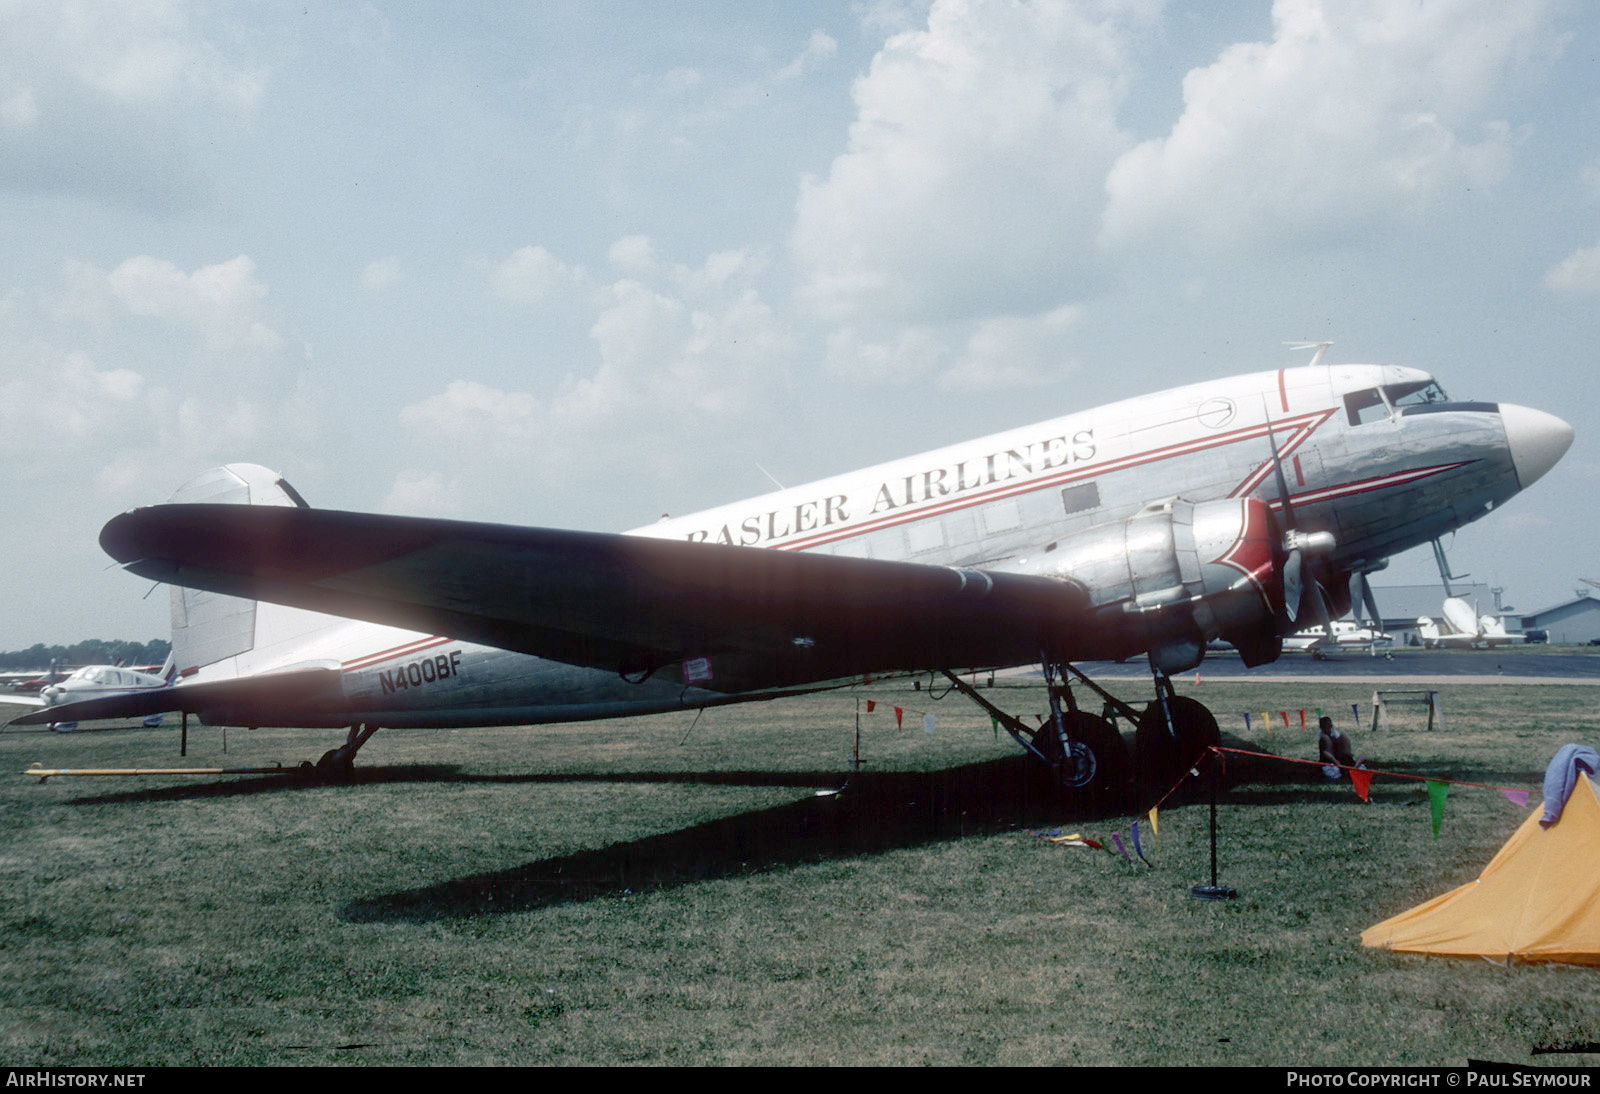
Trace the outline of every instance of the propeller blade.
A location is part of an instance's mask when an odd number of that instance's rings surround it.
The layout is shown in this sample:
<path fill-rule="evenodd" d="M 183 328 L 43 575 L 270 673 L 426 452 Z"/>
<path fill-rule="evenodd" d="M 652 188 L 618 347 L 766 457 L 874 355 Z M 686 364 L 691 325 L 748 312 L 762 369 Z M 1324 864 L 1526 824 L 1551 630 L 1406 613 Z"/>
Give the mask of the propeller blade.
<path fill-rule="evenodd" d="M 1266 421 L 1268 433 L 1269 445 L 1278 493 L 1278 498 L 1283 516 L 1284 529 L 1293 533 L 1297 527 L 1280 456 L 1277 448 L 1270 415 L 1268 415 Z"/>
<path fill-rule="evenodd" d="M 1286 616 L 1290 624 L 1294 624 L 1298 618 L 1303 592 L 1301 578 L 1302 552 L 1296 548 L 1289 553 L 1283 568 L 1283 591 Z"/>
<path fill-rule="evenodd" d="M 1359 594 L 1359 603 L 1364 606 L 1370 623 L 1374 630 L 1381 629 L 1381 623 L 1382 617 L 1377 606 L 1371 585 L 1364 573 L 1360 573 L 1356 576 L 1360 583 Z"/>
<path fill-rule="evenodd" d="M 1319 582 L 1313 577 L 1307 585 L 1314 612 L 1324 632 L 1330 640 L 1334 638 L 1332 623 L 1326 596 Z"/>

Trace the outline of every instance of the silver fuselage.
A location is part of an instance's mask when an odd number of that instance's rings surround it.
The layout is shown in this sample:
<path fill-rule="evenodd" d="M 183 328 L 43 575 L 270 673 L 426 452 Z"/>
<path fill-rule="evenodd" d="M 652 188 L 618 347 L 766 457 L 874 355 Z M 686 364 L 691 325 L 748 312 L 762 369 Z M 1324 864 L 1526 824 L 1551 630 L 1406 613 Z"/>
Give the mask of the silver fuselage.
<path fill-rule="evenodd" d="M 632 534 L 741 546 L 991 569 L 1017 568 L 1037 553 L 1089 542 L 1094 531 L 1128 519 L 1155 500 L 1178 498 L 1194 503 L 1255 495 L 1281 511 L 1274 448 L 1299 530 L 1332 533 L 1331 568 L 1340 575 L 1377 568 L 1389 557 L 1485 516 L 1545 472 L 1570 443 L 1571 429 L 1551 416 L 1520 407 L 1446 402 L 1426 374 L 1406 368 L 1366 365 L 1299 368 L 1212 381 L 1129 400 L 636 529 Z M 227 663 L 197 669 L 195 680 L 330 659 L 340 664 L 347 706 L 294 719 L 297 725 L 344 725 L 357 721 L 396 727 L 539 723 L 691 708 L 757 697 L 771 692 L 725 693 L 661 675 L 635 682 L 619 675 L 415 632 L 298 612 L 299 622 Z M 1108 628 L 1087 630 L 1060 652 L 1064 661 L 1126 656 L 1131 638 Z M 1087 581 L 1098 608 L 1131 594 L 1114 578 L 1121 559 L 1084 560 L 1106 568 L 1106 579 Z M 257 712 L 216 710 L 205 719 L 227 723 L 259 720 Z"/>

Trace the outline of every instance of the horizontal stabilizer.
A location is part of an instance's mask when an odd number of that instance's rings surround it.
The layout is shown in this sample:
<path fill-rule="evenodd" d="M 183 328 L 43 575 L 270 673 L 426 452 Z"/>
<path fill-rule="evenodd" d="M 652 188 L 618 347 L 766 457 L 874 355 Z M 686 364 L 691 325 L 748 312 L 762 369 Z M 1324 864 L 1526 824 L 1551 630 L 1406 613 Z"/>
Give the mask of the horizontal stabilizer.
<path fill-rule="evenodd" d="M 159 713 L 178 712 L 201 714 L 220 710 L 247 716 L 227 719 L 233 724 L 275 724 L 292 716 L 293 711 L 335 709 L 344 704 L 340 669 L 333 663 L 253 676 L 155 688 L 46 707 L 10 721 L 10 725 L 33 725 L 115 718 L 135 718 Z M 260 711 L 259 719 L 247 715 L 252 711 Z"/>
<path fill-rule="evenodd" d="M 868 672 L 1030 662 L 1089 621 L 1089 595 L 1075 582 L 1027 575 L 629 536 L 307 509 L 213 505 L 161 505 L 121 514 L 103 528 L 100 545 L 128 569 L 146 578 L 438 634 L 574 664 L 636 674 L 698 658 L 719 657 L 718 685 L 757 686 L 837 678 Z"/>

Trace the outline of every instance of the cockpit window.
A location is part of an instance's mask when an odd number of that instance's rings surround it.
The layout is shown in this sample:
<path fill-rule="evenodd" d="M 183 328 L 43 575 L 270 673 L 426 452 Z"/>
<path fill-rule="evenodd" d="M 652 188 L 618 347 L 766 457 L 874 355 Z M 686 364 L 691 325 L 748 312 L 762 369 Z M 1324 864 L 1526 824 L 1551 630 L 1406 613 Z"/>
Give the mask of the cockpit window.
<path fill-rule="evenodd" d="M 1350 424 L 1355 426 L 1388 419 L 1390 413 L 1389 408 L 1378 389 L 1365 389 L 1345 394 L 1344 399 Z"/>
<path fill-rule="evenodd" d="M 1420 405 L 1439 404 L 1450 401 L 1436 381 L 1428 380 L 1387 386 L 1383 390 L 1389 402 L 1397 408 Z"/>

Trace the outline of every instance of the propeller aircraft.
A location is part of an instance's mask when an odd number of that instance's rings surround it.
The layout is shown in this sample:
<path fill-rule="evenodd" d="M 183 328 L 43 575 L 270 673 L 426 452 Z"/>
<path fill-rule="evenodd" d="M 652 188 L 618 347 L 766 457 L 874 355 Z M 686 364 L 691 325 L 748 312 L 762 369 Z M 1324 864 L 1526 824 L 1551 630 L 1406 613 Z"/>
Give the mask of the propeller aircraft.
<path fill-rule="evenodd" d="M 1139 774 L 1153 780 L 1178 771 L 1219 734 L 1205 707 L 1172 691 L 1171 676 L 1195 668 L 1211 639 L 1231 642 L 1248 666 L 1277 659 L 1288 636 L 1346 613 L 1354 577 L 1488 514 L 1549 471 L 1571 445 L 1573 429 L 1554 415 L 1512 404 L 1453 401 L 1427 372 L 1389 365 L 1321 365 L 1321 351 L 1311 365 L 1203 382 L 1062 417 L 615 535 L 312 509 L 278 474 L 250 464 L 205 472 L 164 503 L 115 516 L 101 532 L 101 546 L 130 572 L 172 586 L 175 685 L 144 696 L 81 705 L 80 717 L 180 709 L 213 724 L 341 727 L 349 736 L 319 766 L 347 776 L 358 748 L 379 728 L 542 723 L 690 709 L 849 684 L 882 673 L 938 671 L 997 718 L 1071 793 L 1117 794 L 1133 766 L 1114 724 L 1078 704 L 1084 689 L 1133 722 Z M 1032 664 L 1044 667 L 1051 714 L 1037 727 L 999 710 L 961 679 L 962 670 Z M 1082 670 L 1085 662 L 1147 657 L 1155 696 L 1141 711 L 1109 695 Z"/>

